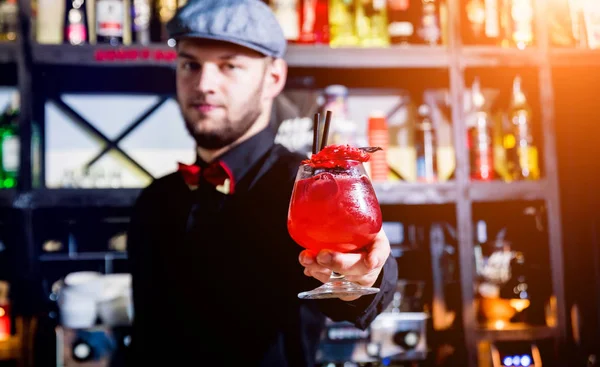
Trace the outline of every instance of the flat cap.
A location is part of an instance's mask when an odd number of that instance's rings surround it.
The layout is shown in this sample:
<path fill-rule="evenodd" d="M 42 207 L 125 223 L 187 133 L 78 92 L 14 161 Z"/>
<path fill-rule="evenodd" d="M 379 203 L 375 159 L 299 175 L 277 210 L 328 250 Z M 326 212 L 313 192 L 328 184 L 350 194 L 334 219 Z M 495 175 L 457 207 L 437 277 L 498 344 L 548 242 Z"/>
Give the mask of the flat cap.
<path fill-rule="evenodd" d="M 285 54 L 287 42 L 282 29 L 275 16 L 267 4 L 259 0 L 189 0 L 186 5 L 179 9 L 175 15 L 167 24 L 167 29 L 170 38 L 177 40 L 184 38 L 198 38 L 224 41 L 243 46 L 268 56 L 281 57 Z"/>

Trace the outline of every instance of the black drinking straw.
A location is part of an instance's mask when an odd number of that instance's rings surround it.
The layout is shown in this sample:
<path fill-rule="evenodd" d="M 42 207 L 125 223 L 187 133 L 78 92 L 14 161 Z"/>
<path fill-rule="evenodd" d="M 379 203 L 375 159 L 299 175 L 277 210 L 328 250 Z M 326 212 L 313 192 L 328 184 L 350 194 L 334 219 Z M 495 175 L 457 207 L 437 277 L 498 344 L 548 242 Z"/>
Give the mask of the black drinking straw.
<path fill-rule="evenodd" d="M 322 150 L 327 144 L 329 129 L 332 113 L 330 110 L 327 110 L 326 113 L 325 123 L 321 140 L 320 149 L 318 150 Z"/>
<path fill-rule="evenodd" d="M 312 150 L 312 154 L 316 154 L 318 152 L 319 142 L 320 113 L 315 113 L 313 120 L 313 139 Z"/>

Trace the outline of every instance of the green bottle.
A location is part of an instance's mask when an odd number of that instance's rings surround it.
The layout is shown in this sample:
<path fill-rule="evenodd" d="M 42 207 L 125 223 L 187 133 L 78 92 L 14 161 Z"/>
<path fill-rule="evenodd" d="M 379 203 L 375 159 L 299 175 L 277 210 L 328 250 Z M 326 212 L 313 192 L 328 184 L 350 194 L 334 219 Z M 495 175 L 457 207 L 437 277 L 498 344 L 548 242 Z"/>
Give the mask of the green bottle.
<path fill-rule="evenodd" d="M 0 119 L 0 189 L 8 189 L 15 188 L 17 184 L 17 178 L 19 166 L 19 152 L 20 142 L 18 133 L 19 111 L 19 94 L 15 93 L 10 104 L 5 110 Z"/>

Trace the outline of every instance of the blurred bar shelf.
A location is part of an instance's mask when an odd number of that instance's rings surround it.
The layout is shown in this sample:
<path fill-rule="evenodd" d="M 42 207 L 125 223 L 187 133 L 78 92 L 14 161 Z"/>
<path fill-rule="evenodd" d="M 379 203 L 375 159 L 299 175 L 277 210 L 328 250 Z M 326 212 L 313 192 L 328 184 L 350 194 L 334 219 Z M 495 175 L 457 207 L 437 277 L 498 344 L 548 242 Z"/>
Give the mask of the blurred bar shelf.
<path fill-rule="evenodd" d="M 538 66 L 542 64 L 544 60 L 544 55 L 537 48 L 530 48 L 522 50 L 514 48 L 508 48 L 493 46 L 463 46 L 461 49 L 461 55 L 460 62 L 462 66 L 466 68 L 491 67 L 511 67 Z"/>
<path fill-rule="evenodd" d="M 495 329 L 477 328 L 476 331 L 477 338 L 480 340 L 497 341 L 528 341 L 555 338 L 558 334 L 558 329 L 554 327 L 526 325 L 519 324 L 514 326 L 507 326 L 502 329 Z"/>
<path fill-rule="evenodd" d="M 600 50 L 596 49 L 574 48 L 555 48 L 550 51 L 550 62 L 553 67 L 572 67 L 576 66 L 583 67 L 587 67 L 600 66 Z"/>
<path fill-rule="evenodd" d="M 129 207 L 133 205 L 142 189 L 138 188 L 96 189 L 75 188 L 71 189 L 38 189 L 28 193 L 19 194 L 14 190 L 0 190 L 0 207 L 35 208 L 64 207 Z M 458 194 L 455 182 L 429 183 L 394 181 L 374 182 L 373 185 L 380 203 L 384 205 L 427 205 L 456 203 Z M 510 200 L 545 200 L 545 180 L 537 181 L 523 181 L 508 183 L 499 181 L 487 182 L 473 182 L 469 183 L 470 196 L 473 202 L 492 202 Z"/>
<path fill-rule="evenodd" d="M 500 181 L 486 182 L 473 182 L 469 183 L 470 196 L 473 202 L 494 202 L 499 201 L 522 200 L 529 201 L 545 199 L 546 187 L 546 181 L 542 179 L 537 181 L 519 181 L 508 183 Z"/>
<path fill-rule="evenodd" d="M 299 68 L 373 69 L 390 68 L 426 69 L 431 68 L 450 68 L 450 53 L 445 46 L 410 45 L 406 46 L 374 47 L 330 47 L 326 45 L 311 45 L 289 44 L 285 58 L 290 67 Z M 36 64 L 61 65 L 113 66 L 175 66 L 176 50 L 164 44 L 118 46 L 102 45 L 84 45 L 80 46 L 64 45 L 51 45 L 33 44 L 32 49 L 33 59 Z M 544 61 L 544 55 L 537 47 L 523 50 L 491 46 L 463 46 L 460 50 L 460 62 L 463 67 L 507 67 L 540 66 Z M 552 54 L 556 62 L 567 62 L 571 57 L 589 63 L 590 56 L 599 55 L 590 59 L 600 61 L 600 52 L 593 50 L 554 50 Z M 11 54 L 16 58 L 16 45 L 8 44 L 0 44 L 0 62 L 3 55 Z"/>
<path fill-rule="evenodd" d="M 433 184 L 393 181 L 388 182 L 374 182 L 373 185 L 379 201 L 381 205 L 408 204 L 417 205 L 440 204 L 456 203 L 457 195 L 456 186 L 455 182 L 431 183 Z"/>
<path fill-rule="evenodd" d="M 176 55 L 175 49 L 164 44 L 146 45 L 118 46 L 102 45 L 88 45 L 74 46 L 66 44 L 64 45 L 48 45 L 34 44 L 32 47 L 32 54 L 34 62 L 39 64 L 58 65 L 106 66 L 108 67 L 115 66 L 174 66 Z"/>
<path fill-rule="evenodd" d="M 289 44 L 285 58 L 291 67 L 330 68 L 448 68 L 450 63 L 450 51 L 444 46 L 409 45 L 405 46 L 375 47 L 341 47 L 333 48 L 326 45 L 311 45 Z M 126 46 L 92 45 L 75 46 L 64 44 L 57 45 L 33 44 L 32 49 L 34 62 L 42 64 L 69 64 L 107 66 L 146 65 L 151 66 L 174 65 L 176 50 L 164 44 L 153 44 L 145 45 L 137 44 Z M 494 46 L 463 45 L 460 50 L 460 61 L 464 67 L 497 67 L 540 66 L 545 60 L 545 55 L 539 49 L 534 47 L 522 50 L 513 48 Z M 549 51 L 550 61 L 553 66 L 591 66 L 600 65 L 600 50 L 581 48 L 554 48 Z M 18 42 L 0 42 L 0 63 L 16 62 L 18 57 Z"/>
<path fill-rule="evenodd" d="M 449 68 L 449 53 L 445 47 L 434 47 L 417 45 L 402 47 L 371 48 L 351 47 L 332 48 L 328 46 L 289 44 L 285 58 L 290 67 L 325 68 L 349 68 L 353 69 L 368 68 Z M 174 66 L 176 55 L 175 49 L 163 44 L 120 46 L 100 45 L 84 45 L 80 46 L 64 45 L 43 45 L 37 44 L 32 47 L 33 59 L 37 64 L 60 65 L 116 66 Z"/>
<path fill-rule="evenodd" d="M 0 42 L 0 64 L 5 63 L 15 63 L 18 58 L 18 42 Z"/>
<path fill-rule="evenodd" d="M 127 253 L 111 252 L 82 252 L 73 254 L 59 253 L 46 253 L 39 256 L 39 260 L 43 262 L 70 261 L 82 261 L 115 260 L 125 260 L 128 258 Z"/>
<path fill-rule="evenodd" d="M 41 189 L 35 190 L 30 193 L 19 195 L 15 201 L 15 207 L 24 208 L 41 208 L 64 207 L 131 207 L 135 202 L 142 189 L 82 189 Z"/>
<path fill-rule="evenodd" d="M 378 48 L 356 47 L 344 47 L 334 48 L 324 45 L 301 45 L 293 44 L 288 46 L 287 53 L 285 59 L 291 67 L 324 68 L 349 68 L 353 69 L 362 68 L 413 68 L 417 69 L 432 68 L 449 68 L 450 54 L 444 46 L 426 46 L 418 45 L 382 47 Z"/>

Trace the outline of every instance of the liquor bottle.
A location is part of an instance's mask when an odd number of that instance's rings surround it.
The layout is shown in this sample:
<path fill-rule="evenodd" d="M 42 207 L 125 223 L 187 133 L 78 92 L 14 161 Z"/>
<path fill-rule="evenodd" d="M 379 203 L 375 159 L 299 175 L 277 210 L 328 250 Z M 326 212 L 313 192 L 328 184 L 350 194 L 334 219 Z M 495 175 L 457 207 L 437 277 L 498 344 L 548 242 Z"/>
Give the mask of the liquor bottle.
<path fill-rule="evenodd" d="M 17 39 L 18 29 L 18 13 L 17 0 L 0 0 L 0 41 L 14 41 Z"/>
<path fill-rule="evenodd" d="M 485 22 L 484 35 L 485 33 L 484 43 L 489 44 L 494 44 L 498 45 L 501 43 L 503 34 L 502 35 L 501 22 L 501 0 L 485 0 Z"/>
<path fill-rule="evenodd" d="M 522 89 L 520 76 L 516 76 L 513 82 L 513 88 L 509 110 L 509 130 L 503 140 L 503 144 L 506 151 L 507 159 L 507 167 L 509 180 L 536 180 L 540 177 L 538 158 L 538 152 L 533 140 L 532 129 L 532 110 Z"/>
<path fill-rule="evenodd" d="M 508 18 L 509 20 L 508 25 L 510 28 L 509 33 L 511 44 L 520 49 L 524 49 L 527 47 L 532 45 L 534 41 L 534 12 L 532 0 L 510 0 L 508 9 Z"/>
<path fill-rule="evenodd" d="M 398 44 L 405 45 L 414 42 L 415 30 L 414 22 L 417 18 L 414 10 L 418 8 L 414 4 L 414 0 L 411 5 L 411 0 L 389 0 L 387 3 L 387 13 L 389 22 L 388 29 L 391 44 Z"/>
<path fill-rule="evenodd" d="M 359 40 L 356 27 L 356 3 L 354 2 L 360 0 L 330 0 L 329 5 L 330 44 L 331 47 L 356 46 L 359 44 Z"/>
<path fill-rule="evenodd" d="M 107 43 L 113 45 L 124 44 L 124 37 L 126 10 L 125 2 L 122 0 L 96 0 L 96 10 L 95 14 L 96 18 L 96 39 L 97 43 Z"/>
<path fill-rule="evenodd" d="M 568 6 L 571 23 L 572 33 L 576 46 L 581 47 L 588 47 L 587 35 L 586 30 L 584 11 L 584 4 L 582 0 L 568 0 Z"/>
<path fill-rule="evenodd" d="M 132 0 L 132 35 L 134 43 L 146 45 L 151 42 L 150 26 L 152 10 L 152 5 L 150 0 Z"/>
<path fill-rule="evenodd" d="M 501 32 L 500 21 L 500 15 L 499 0 L 469 0 L 465 9 L 468 22 L 468 26 L 466 38 L 466 43 L 477 44 L 496 44 L 500 43 Z"/>
<path fill-rule="evenodd" d="M 356 122 L 351 119 L 349 115 L 348 96 L 349 92 L 348 88 L 342 85 L 330 85 L 324 88 L 322 96 L 320 96 L 321 103 L 319 110 L 322 117 L 328 109 L 332 114 L 332 118 L 330 124 L 329 137 L 330 144 L 347 144 L 355 146 L 361 146 L 359 140 Z"/>
<path fill-rule="evenodd" d="M 437 45 L 441 37 L 440 21 L 438 15 L 437 0 L 421 0 L 421 12 L 422 10 L 421 19 L 421 24 L 418 33 L 423 42 L 429 45 Z"/>
<path fill-rule="evenodd" d="M 9 297 L 9 283 L 5 281 L 0 280 L 0 342 L 8 340 L 11 336 L 12 332 L 11 317 L 12 319 L 11 310 L 11 303 Z"/>
<path fill-rule="evenodd" d="M 483 276 L 483 271 L 485 264 L 485 259 L 488 254 L 485 253 L 487 240 L 487 225 L 485 221 L 479 220 L 476 224 L 475 242 L 474 247 L 475 273 L 479 279 Z"/>
<path fill-rule="evenodd" d="M 416 129 L 415 145 L 417 162 L 416 163 L 416 171 L 417 181 L 422 182 L 431 183 L 437 181 L 437 160 L 435 138 L 435 134 L 432 121 L 430 116 L 431 112 L 429 106 L 426 104 L 422 104 L 418 109 L 418 121 L 416 125 Z"/>
<path fill-rule="evenodd" d="M 64 37 L 64 33 L 63 21 L 67 2 L 50 0 L 37 0 L 37 12 L 35 34 L 37 43 L 44 44 L 59 44 L 63 43 Z"/>
<path fill-rule="evenodd" d="M 369 146 L 381 147 L 383 149 L 372 154 L 369 163 L 370 174 L 372 181 L 385 181 L 388 179 L 389 169 L 387 161 L 387 148 L 389 144 L 389 138 L 387 126 L 386 117 L 384 113 L 379 111 L 373 111 L 368 118 L 368 132 Z"/>
<path fill-rule="evenodd" d="M 86 43 L 89 41 L 88 34 L 87 13 L 85 0 L 67 0 L 64 25 L 64 42 L 74 45 L 81 45 Z"/>
<path fill-rule="evenodd" d="M 524 254 L 516 250 L 510 262 L 510 277 L 508 281 L 500 287 L 500 297 L 502 298 L 511 300 L 511 306 L 517 310 L 519 313 L 530 306 L 530 289 L 528 280 Z M 521 322 L 526 321 L 521 318 Z"/>
<path fill-rule="evenodd" d="M 356 9 L 356 17 L 357 31 L 360 45 L 367 47 L 384 47 L 389 45 L 390 43 L 388 31 L 388 24 L 386 0 L 358 0 L 358 5 Z"/>
<path fill-rule="evenodd" d="M 472 118 L 472 123 L 468 128 L 468 135 L 467 139 L 470 161 L 470 175 L 472 180 L 487 181 L 494 180 L 493 148 L 492 131 L 492 125 L 489 114 L 484 108 L 485 103 L 485 99 L 481 91 L 479 81 L 477 78 L 472 85 L 472 103 L 473 107 Z"/>
<path fill-rule="evenodd" d="M 173 18 L 178 8 L 177 0 L 157 0 L 155 8 L 156 13 L 154 17 L 157 23 L 156 29 L 156 33 L 153 39 L 156 39 L 161 42 L 168 40 L 168 32 L 166 28 L 167 23 Z"/>
<path fill-rule="evenodd" d="M 596 49 L 600 48 L 600 5 L 597 1 L 591 0 L 586 0 L 582 2 L 582 11 L 581 11 L 583 27 L 585 31 L 585 36 L 586 46 L 591 49 Z"/>
<path fill-rule="evenodd" d="M 298 43 L 317 44 L 329 44 L 330 39 L 329 34 L 329 19 L 328 0 L 300 0 L 299 25 L 299 34 Z"/>
<path fill-rule="evenodd" d="M 465 39 L 466 43 L 470 43 L 474 44 L 478 43 L 483 36 L 485 24 L 485 5 L 484 0 L 469 0 L 464 8 L 468 27 L 467 32 Z"/>
<path fill-rule="evenodd" d="M 284 35 L 287 40 L 291 42 L 295 42 L 298 41 L 300 33 L 299 6 L 298 0 L 271 0 L 269 3 L 271 8 L 283 30 Z"/>
<path fill-rule="evenodd" d="M 19 152 L 20 142 L 18 134 L 19 98 L 19 93 L 14 93 L 10 104 L 1 117 L 0 126 L 0 189 L 8 189 L 16 187 L 19 164 Z"/>
<path fill-rule="evenodd" d="M 547 23 L 549 28 L 548 31 L 550 37 L 550 41 L 553 46 L 572 47 L 577 45 L 576 41 L 578 33 L 574 33 L 576 19 L 572 18 L 573 14 L 570 8 L 569 1 L 561 0 L 549 0 L 548 15 Z"/>

